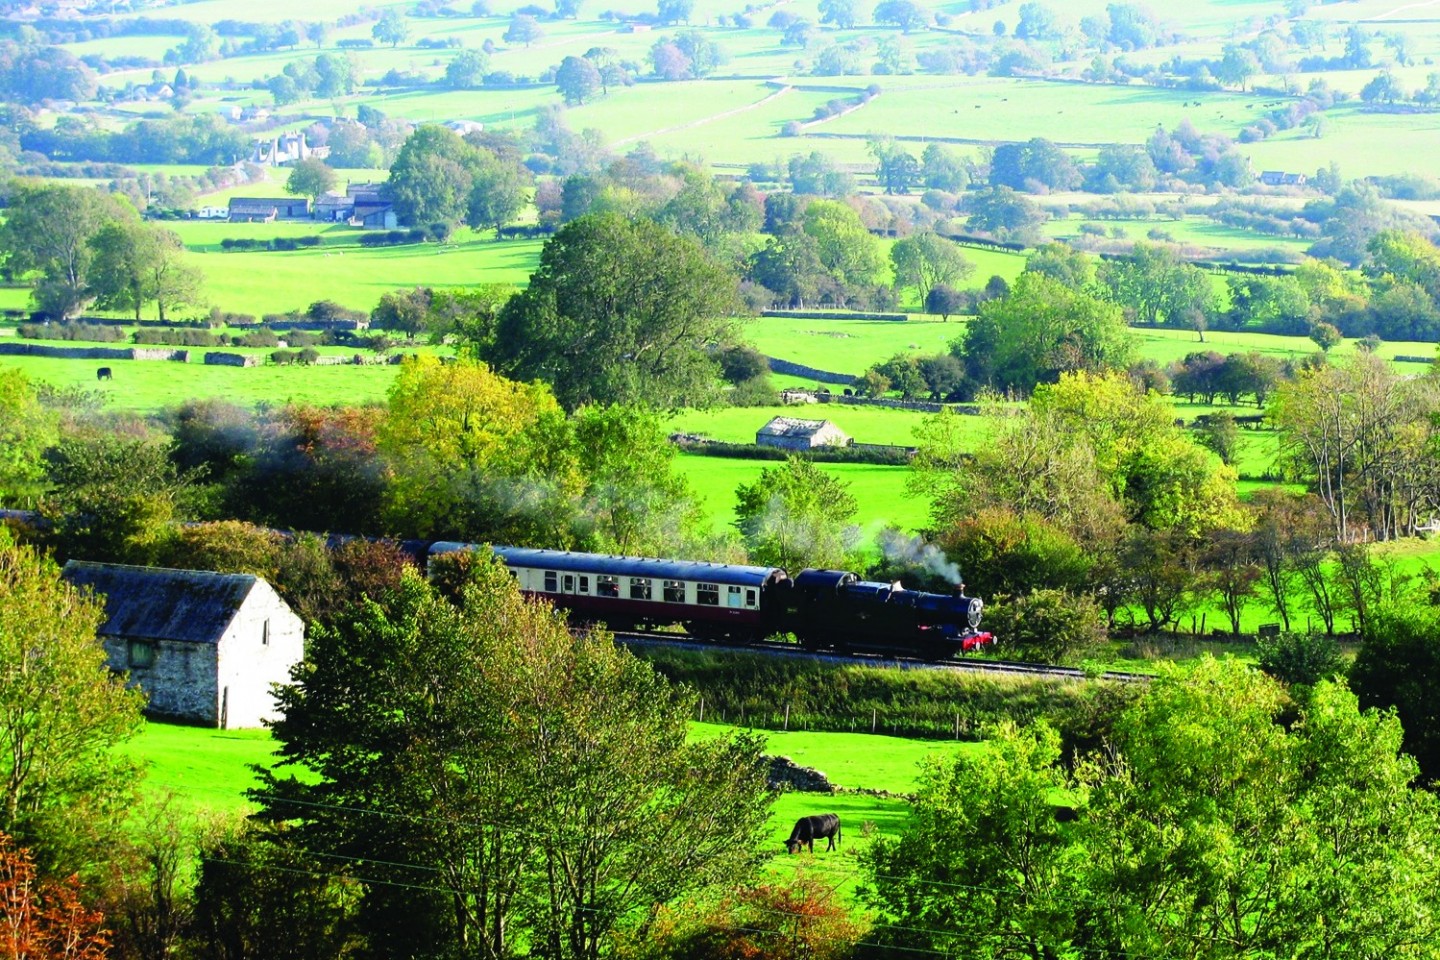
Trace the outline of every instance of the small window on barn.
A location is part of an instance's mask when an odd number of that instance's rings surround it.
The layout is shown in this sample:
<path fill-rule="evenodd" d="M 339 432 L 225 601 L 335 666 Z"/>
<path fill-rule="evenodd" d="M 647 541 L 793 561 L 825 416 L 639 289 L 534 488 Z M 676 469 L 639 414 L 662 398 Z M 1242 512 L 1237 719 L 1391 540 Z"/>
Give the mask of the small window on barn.
<path fill-rule="evenodd" d="M 268 646 L 270 639 L 270 621 L 268 618 L 263 621 L 262 626 L 261 639 L 262 645 Z"/>
<path fill-rule="evenodd" d="M 544 584 L 543 588 L 545 592 L 558 592 L 558 576 L 556 572 L 550 571 L 544 572 Z"/>
<path fill-rule="evenodd" d="M 156 645 L 152 642 L 147 641 L 131 640 L 128 644 L 128 661 L 130 669 L 140 669 L 149 668 L 154 665 L 156 654 Z"/>
<path fill-rule="evenodd" d="M 685 585 L 682 581 L 665 580 L 663 586 L 663 597 L 665 602 L 674 603 L 686 603 L 686 596 Z"/>
<path fill-rule="evenodd" d="M 706 583 L 699 583 L 696 588 L 697 603 L 701 605 L 719 606 L 720 602 L 720 589 L 719 585 Z"/>
<path fill-rule="evenodd" d="M 652 599 L 652 581 L 647 578 L 631 578 L 629 595 L 631 600 L 645 600 L 647 601 Z"/>
<path fill-rule="evenodd" d="M 599 575 L 597 578 L 597 595 L 601 597 L 616 598 L 620 597 L 620 585 L 618 577 L 606 575 Z"/>
<path fill-rule="evenodd" d="M 741 587 L 732 585 L 728 587 L 728 596 L 727 603 L 730 608 L 739 608 L 741 605 Z"/>

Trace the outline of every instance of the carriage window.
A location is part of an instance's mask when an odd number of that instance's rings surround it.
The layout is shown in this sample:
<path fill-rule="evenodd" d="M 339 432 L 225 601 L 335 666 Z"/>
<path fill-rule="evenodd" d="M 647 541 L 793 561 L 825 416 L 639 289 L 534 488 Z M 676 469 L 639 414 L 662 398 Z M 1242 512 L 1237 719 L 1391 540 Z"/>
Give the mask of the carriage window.
<path fill-rule="evenodd" d="M 563 591 L 568 594 L 575 592 L 575 580 L 574 576 L 570 574 L 567 574 L 562 577 Z"/>
<path fill-rule="evenodd" d="M 698 604 L 702 605 L 719 606 L 720 601 L 719 599 L 720 587 L 715 584 L 701 583 L 696 585 L 696 599 Z"/>
<path fill-rule="evenodd" d="M 584 594 L 588 594 L 590 591 L 590 580 L 588 576 L 582 576 L 584 575 L 578 577 L 579 585 L 579 593 Z"/>
<path fill-rule="evenodd" d="M 739 608 L 741 605 L 741 587 L 731 585 L 728 589 L 728 606 L 732 608 Z"/>
<path fill-rule="evenodd" d="M 630 578 L 630 599 L 637 600 L 651 600 L 652 582 L 650 579 L 642 578 Z"/>
<path fill-rule="evenodd" d="M 545 592 L 558 592 L 558 578 L 556 573 L 548 571 L 544 573 L 544 584 L 543 588 Z"/>
<path fill-rule="evenodd" d="M 685 586 L 683 582 L 670 580 L 664 581 L 664 591 L 663 596 L 665 602 L 676 603 L 682 603 L 686 602 Z"/>
<path fill-rule="evenodd" d="M 747 589 L 745 592 L 745 606 L 751 608 L 755 607 L 757 601 L 755 589 Z"/>
<path fill-rule="evenodd" d="M 607 575 L 601 575 L 597 577 L 597 595 L 603 597 L 619 598 L 620 594 L 619 578 Z"/>

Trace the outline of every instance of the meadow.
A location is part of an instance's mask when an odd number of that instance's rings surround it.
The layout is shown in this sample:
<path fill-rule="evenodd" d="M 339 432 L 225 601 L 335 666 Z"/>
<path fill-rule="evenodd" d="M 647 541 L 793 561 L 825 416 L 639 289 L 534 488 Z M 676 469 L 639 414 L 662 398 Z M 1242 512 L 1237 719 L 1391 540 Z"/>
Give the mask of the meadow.
<path fill-rule="evenodd" d="M 274 761 L 275 742 L 267 730 L 229 731 L 152 722 L 146 722 L 138 736 L 120 749 L 145 769 L 142 791 L 151 802 L 168 802 L 172 813 L 191 822 L 244 815 L 254 808 L 243 794 L 258 784 L 252 766 L 269 767 Z M 766 751 L 824 771 L 832 783 L 848 789 L 864 788 L 898 794 L 914 792 L 922 761 L 932 755 L 951 756 L 983 750 L 979 743 L 919 740 L 863 734 L 755 731 L 767 741 Z M 783 843 L 798 816 L 821 812 L 839 812 L 847 830 L 845 850 L 858 848 L 868 822 L 878 834 L 895 835 L 903 826 L 909 807 L 903 799 L 854 794 L 824 795 L 789 792 L 781 795 L 773 808 L 765 852 L 783 853 Z M 725 735 L 735 728 L 723 724 L 693 723 L 690 735 L 697 740 Z"/>

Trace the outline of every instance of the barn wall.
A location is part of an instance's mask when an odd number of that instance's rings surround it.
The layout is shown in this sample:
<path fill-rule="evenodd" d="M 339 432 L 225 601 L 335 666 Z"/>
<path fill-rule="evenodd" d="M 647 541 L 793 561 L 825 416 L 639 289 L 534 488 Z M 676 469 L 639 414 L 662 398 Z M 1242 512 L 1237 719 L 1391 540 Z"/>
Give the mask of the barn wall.
<path fill-rule="evenodd" d="M 213 645 L 187 642 L 157 641 L 153 666 L 146 668 L 129 668 L 129 640 L 121 637 L 105 637 L 104 644 L 112 670 L 129 671 L 130 686 L 139 686 L 147 695 L 147 713 L 162 717 L 215 726 L 218 721 L 218 704 L 216 694 L 216 651 Z"/>
<path fill-rule="evenodd" d="M 303 658 L 304 624 L 265 582 L 257 582 L 219 643 L 217 700 L 224 705 L 223 726 L 228 729 L 263 726 L 265 721 L 279 719 L 271 691 L 272 685 L 290 682 L 290 669 Z M 262 642 L 266 619 L 270 622 L 268 644 Z"/>

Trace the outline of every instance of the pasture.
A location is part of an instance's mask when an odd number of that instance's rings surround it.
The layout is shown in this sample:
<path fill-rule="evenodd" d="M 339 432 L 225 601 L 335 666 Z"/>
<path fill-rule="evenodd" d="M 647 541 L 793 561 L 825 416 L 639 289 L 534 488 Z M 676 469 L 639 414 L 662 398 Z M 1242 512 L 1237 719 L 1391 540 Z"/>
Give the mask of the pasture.
<path fill-rule="evenodd" d="M 239 816 L 254 808 L 243 794 L 258 784 L 252 766 L 268 767 L 274 760 L 274 741 L 267 730 L 225 731 L 147 721 L 138 736 L 120 749 L 147 770 L 142 786 L 145 797 L 152 802 L 169 801 L 173 812 L 189 820 Z M 984 750 L 982 745 L 967 742 L 929 741 L 862 734 L 760 731 L 769 754 L 788 756 L 797 763 L 823 770 L 832 782 L 848 789 L 865 788 L 899 794 L 914 791 L 922 760 L 933 754 L 947 756 Z M 783 852 L 783 843 L 798 816 L 833 811 L 840 814 L 845 828 L 845 851 L 859 847 L 867 821 L 881 834 L 893 835 L 901 829 L 909 807 L 905 800 L 857 794 L 824 795 L 792 792 L 781 795 L 772 812 L 769 842 L 762 852 Z M 722 724 L 694 723 L 691 738 L 704 739 L 723 735 L 734 728 Z"/>

